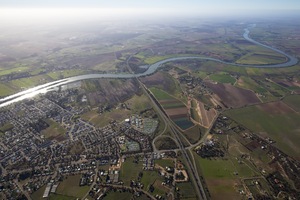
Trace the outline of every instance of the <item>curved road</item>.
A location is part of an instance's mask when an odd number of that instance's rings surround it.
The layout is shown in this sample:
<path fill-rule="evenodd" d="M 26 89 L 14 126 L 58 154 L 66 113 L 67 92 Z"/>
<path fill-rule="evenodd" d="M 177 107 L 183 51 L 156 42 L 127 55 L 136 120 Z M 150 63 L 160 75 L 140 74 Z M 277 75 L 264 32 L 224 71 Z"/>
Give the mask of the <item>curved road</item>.
<path fill-rule="evenodd" d="M 53 90 L 59 86 L 65 85 L 69 83 L 88 79 L 109 78 L 125 78 L 123 79 L 135 78 L 150 75 L 156 72 L 159 67 L 168 62 L 180 60 L 193 59 L 208 60 L 236 66 L 244 67 L 267 68 L 274 68 L 289 67 L 298 64 L 298 59 L 282 51 L 258 42 L 249 37 L 250 32 L 247 27 L 244 31 L 243 37 L 248 41 L 255 44 L 272 50 L 286 57 L 287 61 L 283 63 L 266 65 L 249 65 L 233 63 L 228 62 L 213 58 L 208 57 L 192 56 L 187 57 L 187 56 L 171 58 L 160 61 L 149 66 L 149 67 L 144 73 L 136 74 L 91 74 L 72 77 L 52 82 L 35 87 L 6 97 L 1 99 L 0 100 L 0 108 L 19 101 L 36 96 L 36 95 L 44 93 Z M 248 27 L 251 28 L 255 27 L 255 24 Z"/>

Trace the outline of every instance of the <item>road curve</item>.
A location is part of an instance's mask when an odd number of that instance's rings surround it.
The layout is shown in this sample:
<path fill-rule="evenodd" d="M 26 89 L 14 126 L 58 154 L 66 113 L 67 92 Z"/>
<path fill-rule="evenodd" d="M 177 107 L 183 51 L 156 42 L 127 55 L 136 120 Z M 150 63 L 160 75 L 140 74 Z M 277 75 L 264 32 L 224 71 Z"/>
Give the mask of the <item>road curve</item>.
<path fill-rule="evenodd" d="M 287 61 L 283 63 L 274 64 L 258 65 L 251 65 L 232 63 L 209 57 L 193 56 L 187 56 L 177 57 L 166 59 L 150 65 L 148 69 L 144 72 L 139 74 L 90 74 L 77 76 L 63 79 L 44 84 L 40 85 L 24 91 L 8 96 L 4 98 L 0 99 L 0 108 L 25 99 L 33 97 L 39 94 L 45 93 L 51 91 L 60 86 L 70 83 L 74 82 L 88 79 L 111 78 L 119 78 L 123 79 L 136 78 L 150 75 L 156 72 L 163 64 L 174 61 L 192 59 L 208 60 L 230 65 L 242 67 L 267 68 L 280 68 L 293 66 L 297 64 L 298 60 L 297 58 L 277 49 L 263 44 L 252 39 L 249 35 L 250 33 L 249 28 L 255 27 L 255 25 L 252 25 L 245 29 L 244 30 L 243 38 L 248 41 L 255 44 L 272 50 L 286 57 Z"/>

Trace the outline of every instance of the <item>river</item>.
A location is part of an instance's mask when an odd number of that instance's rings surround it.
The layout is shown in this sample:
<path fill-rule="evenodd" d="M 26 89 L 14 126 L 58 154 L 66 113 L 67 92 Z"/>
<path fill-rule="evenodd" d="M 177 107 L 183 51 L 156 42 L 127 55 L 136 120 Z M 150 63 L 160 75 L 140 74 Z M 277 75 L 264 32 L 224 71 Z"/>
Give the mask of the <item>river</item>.
<path fill-rule="evenodd" d="M 66 85 L 66 84 L 78 81 L 90 79 L 109 78 L 120 78 L 124 79 L 135 78 L 143 76 L 147 76 L 157 71 L 159 67 L 168 62 L 191 59 L 196 59 L 213 61 L 225 64 L 242 67 L 267 68 L 278 68 L 289 67 L 298 64 L 298 59 L 284 52 L 273 47 L 268 46 L 254 40 L 249 36 L 250 32 L 249 28 L 255 27 L 255 25 L 252 25 L 248 28 L 244 29 L 244 33 L 243 35 L 244 39 L 250 42 L 255 44 L 272 50 L 280 54 L 284 55 L 287 59 L 287 61 L 283 63 L 264 65 L 251 65 L 232 63 L 209 57 L 193 56 L 187 56 L 177 57 L 166 59 L 150 65 L 148 69 L 144 72 L 139 74 L 91 74 L 83 75 L 67 78 L 37 86 L 27 90 L 8 96 L 4 98 L 0 99 L 0 108 L 26 99 L 31 98 L 39 94 L 46 93 L 53 90 L 59 86 Z"/>

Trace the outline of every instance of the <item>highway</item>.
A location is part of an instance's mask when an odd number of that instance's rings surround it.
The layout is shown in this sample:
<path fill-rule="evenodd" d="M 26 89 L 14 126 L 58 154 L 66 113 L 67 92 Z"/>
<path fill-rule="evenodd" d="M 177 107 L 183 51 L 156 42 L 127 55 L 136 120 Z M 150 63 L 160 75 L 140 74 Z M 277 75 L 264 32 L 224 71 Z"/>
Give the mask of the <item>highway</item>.
<path fill-rule="evenodd" d="M 195 191 L 197 195 L 198 198 L 201 199 L 206 200 L 207 198 L 204 188 L 201 181 L 196 167 L 194 164 L 195 162 L 191 160 L 191 159 L 188 154 L 189 150 L 185 148 L 183 143 L 180 137 L 181 133 L 181 132 L 171 119 L 167 116 L 161 107 L 157 102 L 154 97 L 151 93 L 146 87 L 145 85 L 138 80 L 146 95 L 148 95 L 149 99 L 151 100 L 154 107 L 159 115 L 160 115 L 164 122 L 166 127 L 169 127 L 169 129 L 181 151 L 186 164 L 187 164 L 186 168 L 190 175 L 190 178 L 192 181 L 196 190 Z"/>

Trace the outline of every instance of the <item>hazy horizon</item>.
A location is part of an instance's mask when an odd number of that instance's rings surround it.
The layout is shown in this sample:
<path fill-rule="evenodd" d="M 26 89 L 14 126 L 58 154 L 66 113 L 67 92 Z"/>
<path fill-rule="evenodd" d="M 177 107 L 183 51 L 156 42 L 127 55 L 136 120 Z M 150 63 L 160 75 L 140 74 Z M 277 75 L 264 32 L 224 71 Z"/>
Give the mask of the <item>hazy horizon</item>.
<path fill-rule="evenodd" d="M 56 0 L 50 2 L 33 0 L 24 1 L 18 0 L 12 0 L 8 1 L 0 1 L 0 17 L 2 22 L 12 23 L 29 22 L 39 22 L 52 21 L 57 22 L 68 21 L 76 19 L 80 20 L 111 19 L 109 20 L 134 18 L 143 19 L 172 18 L 173 17 L 271 17 L 284 15 L 289 16 L 298 16 L 300 9 L 300 1 L 293 0 L 285 1 L 278 0 L 272 1 L 260 1 L 256 0 L 248 1 L 229 0 L 225 2 L 222 0 L 214 0 L 210 1 L 194 0 L 181 1 L 177 0 L 169 0 L 161 1 L 157 0 L 149 1 L 141 1 L 135 0 L 121 1 L 115 0 L 109 1 L 99 1 L 93 0 L 81 1 L 77 0 L 73 1 L 69 0 L 60 1 Z"/>

